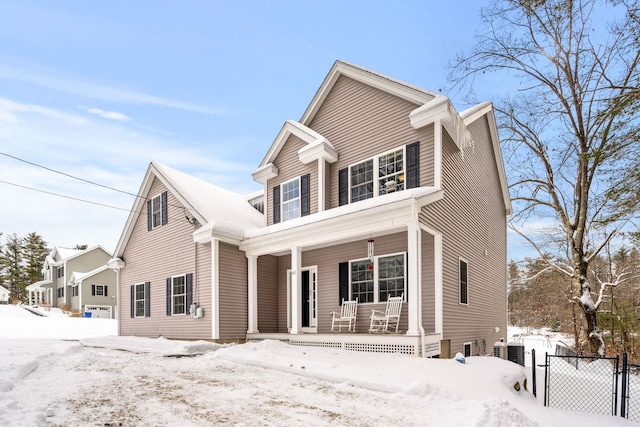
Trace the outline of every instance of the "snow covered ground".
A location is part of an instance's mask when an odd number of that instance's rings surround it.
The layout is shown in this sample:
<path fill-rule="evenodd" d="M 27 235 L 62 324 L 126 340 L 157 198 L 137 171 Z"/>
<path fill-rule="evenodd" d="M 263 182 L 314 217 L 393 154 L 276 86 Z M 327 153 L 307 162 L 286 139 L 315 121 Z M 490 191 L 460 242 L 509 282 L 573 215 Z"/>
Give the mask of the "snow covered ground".
<path fill-rule="evenodd" d="M 222 346 L 202 341 L 190 342 L 116 336 L 116 321 L 103 319 L 69 318 L 54 310 L 44 317 L 34 315 L 19 307 L 0 305 L 0 426 L 209 426 L 214 425 L 255 426 L 324 425 L 357 426 L 399 425 L 438 426 L 628 426 L 633 424 L 618 417 L 578 413 L 544 407 L 527 391 L 512 388 L 516 381 L 521 382 L 530 369 L 492 357 L 470 357 L 464 365 L 453 360 L 426 359 L 393 354 L 371 354 L 310 347 L 293 347 L 274 341 Z"/>

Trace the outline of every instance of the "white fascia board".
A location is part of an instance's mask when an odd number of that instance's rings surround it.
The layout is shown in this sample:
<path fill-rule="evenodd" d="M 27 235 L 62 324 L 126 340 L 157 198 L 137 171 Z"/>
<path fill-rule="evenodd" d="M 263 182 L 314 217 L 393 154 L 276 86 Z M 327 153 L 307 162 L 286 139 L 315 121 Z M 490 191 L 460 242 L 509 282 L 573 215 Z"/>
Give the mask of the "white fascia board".
<path fill-rule="evenodd" d="M 411 125 L 415 129 L 421 128 L 437 121 L 441 121 L 444 126 L 452 137 L 457 147 L 462 151 L 466 137 L 466 129 L 461 118 L 447 97 L 438 95 L 435 99 L 412 111 L 409 115 Z"/>
<path fill-rule="evenodd" d="M 107 267 L 113 270 L 118 270 L 125 267 L 126 265 L 125 261 L 119 258 L 111 258 L 107 263 Z"/>
<path fill-rule="evenodd" d="M 330 246 L 349 241 L 362 236 L 379 235 L 388 234 L 406 229 L 406 224 L 414 218 L 416 206 L 422 206 L 440 200 L 443 196 L 443 191 L 434 189 L 434 191 L 419 197 L 410 197 L 388 203 L 378 204 L 362 210 L 353 211 L 349 205 L 336 208 L 323 212 L 322 219 L 314 221 L 314 215 L 283 223 L 260 230 L 261 234 L 246 238 L 240 245 L 240 249 L 246 252 L 246 256 L 285 253 L 293 246 L 299 246 L 307 250 L 314 248 Z M 310 222 L 303 221 L 310 218 Z"/>
<path fill-rule="evenodd" d="M 206 224 L 193 232 L 192 236 L 195 243 L 206 243 L 210 242 L 215 239 L 234 245 L 239 246 L 242 240 L 242 237 L 235 234 L 214 229 L 212 224 Z"/>
<path fill-rule="evenodd" d="M 261 184 L 266 185 L 267 181 L 272 178 L 278 176 L 279 172 L 277 168 L 273 163 L 269 163 L 262 166 L 252 173 L 253 180 Z"/>
<path fill-rule="evenodd" d="M 338 151 L 325 139 L 311 143 L 298 151 L 298 158 L 303 164 L 307 164 L 317 160 L 323 159 L 331 163 L 338 161 Z"/>

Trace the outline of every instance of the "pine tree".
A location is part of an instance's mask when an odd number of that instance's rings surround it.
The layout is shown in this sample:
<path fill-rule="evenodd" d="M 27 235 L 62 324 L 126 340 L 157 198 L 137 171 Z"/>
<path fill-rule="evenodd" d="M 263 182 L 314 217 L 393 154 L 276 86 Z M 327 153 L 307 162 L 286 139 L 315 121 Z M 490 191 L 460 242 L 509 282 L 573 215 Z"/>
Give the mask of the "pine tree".
<path fill-rule="evenodd" d="M 22 243 L 23 239 L 18 237 L 15 232 L 11 235 L 7 236 L 7 243 L 0 253 L 0 264 L 2 265 L 4 273 L 4 282 L 9 291 L 11 298 L 20 300 L 24 300 L 25 294 L 26 282 L 23 268 L 22 249 Z"/>
<path fill-rule="evenodd" d="M 27 285 L 38 281 L 42 279 L 42 270 L 44 266 L 44 261 L 46 256 L 50 250 L 47 246 L 47 242 L 40 235 L 35 232 L 31 232 L 23 240 L 23 258 L 25 267 L 24 271 Z"/>

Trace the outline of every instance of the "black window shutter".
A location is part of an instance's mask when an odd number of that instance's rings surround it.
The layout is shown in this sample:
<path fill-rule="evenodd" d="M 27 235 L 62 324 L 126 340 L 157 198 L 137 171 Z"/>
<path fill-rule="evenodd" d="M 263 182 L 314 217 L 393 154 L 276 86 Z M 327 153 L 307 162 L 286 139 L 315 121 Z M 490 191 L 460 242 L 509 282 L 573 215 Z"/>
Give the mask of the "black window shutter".
<path fill-rule="evenodd" d="M 339 304 L 342 305 L 343 298 L 346 301 L 350 300 L 349 293 L 349 262 L 344 262 L 339 264 Z"/>
<path fill-rule="evenodd" d="M 152 202 L 153 201 L 149 200 L 147 202 L 147 221 L 148 231 L 149 231 L 153 228 L 152 223 Z"/>
<path fill-rule="evenodd" d="M 273 223 L 279 223 L 281 219 L 280 216 L 280 186 L 278 185 L 273 188 Z"/>
<path fill-rule="evenodd" d="M 106 285 L 104 285 L 104 295 L 105 297 L 108 296 L 108 286 Z"/>
<path fill-rule="evenodd" d="M 186 308 L 187 312 L 189 311 L 191 306 L 193 302 L 193 275 L 194 274 L 190 273 L 186 275 Z"/>
<path fill-rule="evenodd" d="M 95 296 L 96 294 L 96 285 L 94 284 L 91 285 L 92 292 L 92 296 Z"/>
<path fill-rule="evenodd" d="M 301 176 L 300 180 L 301 192 L 301 216 L 306 216 L 310 214 L 310 173 L 305 175 Z"/>
<path fill-rule="evenodd" d="M 166 315 L 169 316 L 172 314 L 172 306 L 171 302 L 172 292 L 171 286 L 172 288 L 172 282 L 171 278 L 167 278 L 166 281 Z"/>
<path fill-rule="evenodd" d="M 167 193 L 166 191 L 161 194 L 161 207 L 162 225 L 163 225 L 167 224 L 168 220 L 168 214 L 167 197 Z"/>
<path fill-rule="evenodd" d="M 131 288 L 131 300 L 130 307 L 131 311 L 130 315 L 132 319 L 133 318 L 135 317 L 135 285 L 131 285 L 130 290 Z"/>
<path fill-rule="evenodd" d="M 338 171 L 338 186 L 339 206 L 345 205 L 349 203 L 348 196 L 349 191 L 348 186 L 348 168 L 345 168 Z"/>
<path fill-rule="evenodd" d="M 150 282 L 145 282 L 144 286 L 145 300 L 145 317 L 150 317 Z"/>
<path fill-rule="evenodd" d="M 420 186 L 419 161 L 419 142 L 415 142 L 406 146 L 406 188 L 416 188 Z"/>

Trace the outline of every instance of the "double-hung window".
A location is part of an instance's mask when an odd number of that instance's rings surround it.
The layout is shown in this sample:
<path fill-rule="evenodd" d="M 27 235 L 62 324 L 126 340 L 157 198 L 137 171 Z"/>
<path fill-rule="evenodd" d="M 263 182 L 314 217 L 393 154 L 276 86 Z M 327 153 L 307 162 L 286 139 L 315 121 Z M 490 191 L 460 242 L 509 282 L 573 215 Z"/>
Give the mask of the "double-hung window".
<path fill-rule="evenodd" d="M 167 199 L 167 193 L 166 191 L 162 193 L 155 196 L 147 201 L 147 227 L 149 231 L 167 223 L 168 222 Z"/>
<path fill-rule="evenodd" d="M 344 168 L 338 171 L 338 204 L 341 206 L 362 200 L 411 188 L 416 188 L 420 186 L 420 160 L 419 141 L 387 151 Z"/>
<path fill-rule="evenodd" d="M 191 273 L 179 275 L 166 278 L 166 316 L 179 315 L 184 315 L 189 313 L 190 307 L 193 301 L 193 274 Z"/>
<path fill-rule="evenodd" d="M 407 296 L 406 287 L 406 253 L 399 253 L 375 257 L 372 263 L 369 258 L 349 261 L 349 294 L 351 301 L 358 297 L 358 302 L 363 303 L 375 303 L 387 301 L 389 297 L 401 296 L 402 295 Z"/>
<path fill-rule="evenodd" d="M 282 199 L 282 205 L 281 203 L 283 221 L 285 221 L 300 217 L 301 215 L 300 178 L 296 178 L 296 179 L 286 182 L 281 185 Z"/>
<path fill-rule="evenodd" d="M 405 148 L 402 147 L 397 149 L 387 152 L 349 167 L 349 175 L 350 201 L 351 203 L 377 196 L 405 189 Z"/>
<path fill-rule="evenodd" d="M 179 315 L 186 314 L 186 286 L 185 275 L 180 276 L 176 276 L 171 278 L 171 288 L 172 294 L 171 298 L 172 302 L 172 315 Z"/>
<path fill-rule="evenodd" d="M 273 223 L 278 223 L 309 215 L 310 215 L 310 174 L 306 174 L 280 184 L 273 186 L 273 196 L 272 200 L 273 206 Z"/>
<path fill-rule="evenodd" d="M 145 289 L 145 283 L 140 283 L 133 285 L 134 309 L 134 317 L 145 317 L 146 296 Z"/>

